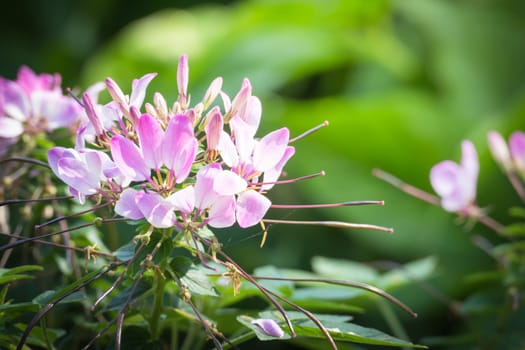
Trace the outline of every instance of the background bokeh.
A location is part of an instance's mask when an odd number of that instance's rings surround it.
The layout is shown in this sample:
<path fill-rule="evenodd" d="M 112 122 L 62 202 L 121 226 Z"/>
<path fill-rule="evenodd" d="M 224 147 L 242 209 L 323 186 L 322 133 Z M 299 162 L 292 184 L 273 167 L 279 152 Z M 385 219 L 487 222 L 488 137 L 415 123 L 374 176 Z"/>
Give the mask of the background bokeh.
<path fill-rule="evenodd" d="M 419 312 L 420 319 L 405 321 L 413 341 L 451 333 L 462 321 L 452 316 L 450 299 L 461 299 L 473 287 L 461 277 L 491 265 L 491 259 L 472 244 L 471 237 L 481 232 L 490 235 L 482 226 L 465 226 L 449 214 L 409 196 L 372 176 L 372 168 L 380 168 L 426 191 L 431 191 L 427 175 L 432 165 L 444 159 L 459 160 L 461 139 L 472 139 L 480 155 L 481 167 L 477 200 L 502 222 L 509 219 L 505 209 L 519 202 L 487 151 L 486 132 L 496 128 L 506 137 L 512 130 L 525 128 L 525 5 L 524 1 L 472 0 L 326 0 L 174 1 L 162 0 L 135 2 L 117 0 L 81 2 L 38 0 L 14 2 L 0 14 L 0 75 L 13 79 L 20 65 L 25 63 L 38 72 L 61 72 L 65 86 L 85 88 L 109 75 L 128 90 L 132 79 L 149 72 L 159 72 L 149 91 L 160 91 L 172 99 L 176 94 L 176 63 L 181 53 L 189 54 L 191 94 L 198 101 L 214 76 L 223 76 L 227 94 L 236 94 L 244 77 L 248 77 L 263 103 L 263 119 L 260 134 L 286 125 L 294 136 L 328 119 L 330 126 L 296 143 L 297 153 L 286 168 L 289 178 L 326 170 L 326 177 L 275 188 L 270 195 L 275 203 L 320 203 L 353 200 L 385 200 L 385 206 L 295 211 L 273 210 L 268 216 L 273 218 L 336 220 L 383 225 L 395 228 L 395 234 L 288 226 L 272 226 L 264 249 L 259 248 L 261 232 L 228 230 L 220 233 L 227 251 L 248 270 L 268 264 L 291 268 L 308 268 L 313 255 L 375 263 L 402 263 L 430 256 L 436 257 L 437 269 L 424 289 L 419 284 L 393 292 Z M 372 314 L 364 322 L 382 322 Z"/>

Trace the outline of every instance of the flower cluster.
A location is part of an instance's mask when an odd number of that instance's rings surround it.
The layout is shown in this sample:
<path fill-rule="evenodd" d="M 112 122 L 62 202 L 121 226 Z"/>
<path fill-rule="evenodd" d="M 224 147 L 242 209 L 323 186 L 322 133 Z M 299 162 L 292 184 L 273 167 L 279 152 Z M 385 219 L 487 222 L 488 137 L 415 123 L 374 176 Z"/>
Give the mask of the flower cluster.
<path fill-rule="evenodd" d="M 71 97 L 63 94 L 61 87 L 61 76 L 57 74 L 44 74 L 38 75 L 25 65 L 18 70 L 17 80 L 10 80 L 0 77 L 0 139 L 16 141 L 18 137 L 24 133 L 34 135 L 44 131 L 52 131 L 59 128 L 71 126 L 82 117 L 82 107 Z"/>
<path fill-rule="evenodd" d="M 171 108 L 161 94 L 155 92 L 152 103 L 144 103 L 147 88 L 156 74 L 151 73 L 133 81 L 129 97 L 110 77 L 106 79 L 105 86 L 112 98 L 108 104 L 97 104 L 95 94 L 88 92 L 83 94 L 81 101 L 87 117 L 78 129 L 75 148 L 53 147 L 47 155 L 52 171 L 69 186 L 71 192 L 82 203 L 87 196 L 99 195 L 115 203 L 115 213 L 133 220 L 145 219 L 156 228 L 176 227 L 180 229 L 208 225 L 214 227 L 228 227 L 236 223 L 243 228 L 255 225 L 261 221 L 271 204 L 265 194 L 277 181 L 286 163 L 296 151 L 289 144 L 289 130 L 284 128 L 274 131 L 259 139 L 256 135 L 261 116 L 261 102 L 252 93 L 250 82 L 245 78 L 238 93 L 232 100 L 221 90 L 223 80 L 219 77 L 213 81 L 201 101 L 192 107 L 187 89 L 189 72 L 187 58 L 184 54 L 180 59 L 177 74 L 178 97 Z"/>

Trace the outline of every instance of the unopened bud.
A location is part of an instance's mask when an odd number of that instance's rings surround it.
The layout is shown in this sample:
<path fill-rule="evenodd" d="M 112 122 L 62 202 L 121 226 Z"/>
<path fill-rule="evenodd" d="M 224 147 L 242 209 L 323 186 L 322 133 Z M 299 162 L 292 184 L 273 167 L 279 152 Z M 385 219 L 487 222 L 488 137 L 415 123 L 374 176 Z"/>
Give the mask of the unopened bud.
<path fill-rule="evenodd" d="M 223 118 L 219 110 L 217 108 L 214 113 L 209 117 L 205 126 L 205 131 L 207 139 L 207 144 L 208 150 L 217 150 L 218 148 L 220 138 L 223 128 Z"/>
<path fill-rule="evenodd" d="M 492 131 L 488 133 L 488 145 L 493 157 L 495 160 L 505 172 L 509 172 L 512 168 L 512 162 L 507 144 L 503 137 L 496 131 Z"/>
<path fill-rule="evenodd" d="M 257 325 L 265 334 L 273 337 L 280 338 L 284 336 L 284 332 L 281 328 L 277 323 L 277 322 L 271 319 L 264 319 L 260 318 L 262 319 L 255 319 L 251 321 L 251 323 Z"/>
<path fill-rule="evenodd" d="M 189 77 L 189 73 L 188 58 L 186 54 L 184 54 L 180 57 L 179 61 L 177 75 L 177 82 L 179 95 L 181 99 L 181 104 L 186 105 L 188 83 Z"/>
<path fill-rule="evenodd" d="M 525 133 L 520 131 L 515 131 L 510 137 L 509 141 L 510 155 L 512 159 L 513 164 L 516 169 L 522 177 L 525 177 Z"/>
<path fill-rule="evenodd" d="M 227 122 L 243 108 L 247 102 L 252 92 L 252 88 L 250 83 L 248 79 L 244 79 L 242 86 L 240 90 L 233 100 L 231 104 L 231 108 L 230 109 L 225 117 L 225 119 Z"/>
<path fill-rule="evenodd" d="M 107 89 L 111 96 L 113 100 L 117 102 L 119 104 L 128 104 L 127 98 L 126 97 L 120 88 L 115 81 L 108 77 L 105 81 Z"/>
<path fill-rule="evenodd" d="M 147 113 L 158 118 L 158 112 L 156 108 L 151 104 L 150 103 L 146 103 L 145 106 L 146 113 Z"/>
<path fill-rule="evenodd" d="M 154 101 L 155 109 L 157 110 L 158 114 L 161 119 L 166 119 L 168 114 L 168 110 L 167 103 L 164 97 L 160 93 L 156 92 L 153 97 Z"/>
<path fill-rule="evenodd" d="M 211 104 L 216 99 L 220 92 L 222 87 L 222 83 L 223 83 L 222 77 L 217 77 L 217 78 L 213 80 L 206 92 L 204 96 L 203 101 L 204 109 L 207 109 Z"/>
<path fill-rule="evenodd" d="M 96 136 L 100 136 L 104 134 L 104 130 L 102 122 L 100 118 L 96 112 L 95 107 L 92 100 L 90 95 L 88 93 L 84 93 L 82 97 L 83 104 L 88 118 L 94 128 Z"/>

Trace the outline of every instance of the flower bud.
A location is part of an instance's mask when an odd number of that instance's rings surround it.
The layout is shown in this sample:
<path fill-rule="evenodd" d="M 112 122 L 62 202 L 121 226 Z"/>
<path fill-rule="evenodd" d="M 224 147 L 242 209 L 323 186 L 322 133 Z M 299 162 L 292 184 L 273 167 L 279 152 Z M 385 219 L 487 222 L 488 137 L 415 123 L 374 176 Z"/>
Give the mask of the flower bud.
<path fill-rule="evenodd" d="M 220 112 L 217 107 L 209 117 L 205 126 L 205 131 L 207 139 L 207 146 L 209 151 L 216 150 L 218 149 L 219 142 L 221 133 L 223 129 L 223 118 Z"/>
<path fill-rule="evenodd" d="M 222 87 L 222 81 L 223 83 L 222 77 L 217 77 L 217 78 L 213 80 L 206 92 L 204 96 L 203 101 L 204 109 L 207 109 L 211 104 L 216 99 L 220 92 Z"/>
<path fill-rule="evenodd" d="M 120 88 L 114 80 L 108 77 L 105 81 L 107 89 L 111 96 L 113 100 L 117 102 L 119 104 L 123 103 L 127 105 L 128 103 L 126 96 L 124 94 Z"/>
<path fill-rule="evenodd" d="M 187 92 L 188 83 L 189 77 L 189 72 L 188 59 L 186 54 L 184 54 L 180 57 L 179 61 L 177 75 L 177 79 L 178 91 L 181 98 L 181 102 L 184 106 L 186 104 Z"/>
<path fill-rule="evenodd" d="M 164 97 L 160 93 L 156 92 L 154 95 L 154 105 L 157 112 L 161 119 L 167 119 L 168 111 L 167 103 Z"/>
<path fill-rule="evenodd" d="M 520 131 L 515 131 L 517 132 L 512 133 L 509 140 L 510 155 L 512 159 L 513 164 L 515 168 L 520 174 L 523 177 L 525 177 L 525 133 Z"/>
<path fill-rule="evenodd" d="M 506 142 L 502 136 L 496 131 L 492 131 L 488 133 L 488 145 L 493 157 L 495 160 L 505 172 L 509 172 L 512 168 L 512 163 L 508 147 Z"/>
<path fill-rule="evenodd" d="M 277 322 L 271 319 L 264 319 L 260 318 L 262 319 L 255 319 L 251 321 L 251 323 L 256 325 L 266 334 L 273 337 L 280 338 L 284 336 L 284 332 L 281 328 L 277 323 Z"/>
<path fill-rule="evenodd" d="M 95 107 L 91 98 L 89 94 L 85 92 L 82 96 L 82 101 L 83 101 L 87 117 L 93 126 L 96 136 L 100 136 L 104 134 L 104 130 L 102 122 L 100 118 L 97 114 L 95 110 Z"/>

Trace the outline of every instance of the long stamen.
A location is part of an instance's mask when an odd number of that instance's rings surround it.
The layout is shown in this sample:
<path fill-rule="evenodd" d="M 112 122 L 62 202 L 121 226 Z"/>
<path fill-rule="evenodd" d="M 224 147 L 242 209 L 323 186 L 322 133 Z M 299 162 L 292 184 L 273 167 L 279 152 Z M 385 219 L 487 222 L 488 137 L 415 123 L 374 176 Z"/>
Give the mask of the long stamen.
<path fill-rule="evenodd" d="M 250 183 L 250 185 L 259 186 L 269 185 L 284 184 L 297 182 L 311 179 L 317 177 L 321 176 L 325 176 L 326 174 L 324 170 L 317 173 L 300 177 L 292 179 L 284 180 L 280 180 L 272 182 L 270 182 Z"/>
<path fill-rule="evenodd" d="M 384 201 L 350 201 L 346 202 L 338 203 L 318 204 L 296 205 L 284 205 L 272 204 L 270 208 L 283 209 L 297 209 L 320 208 L 339 207 L 346 206 L 350 206 L 373 205 L 384 205 Z"/>
<path fill-rule="evenodd" d="M 395 229 L 381 226 L 366 224 L 359 224 L 351 223 L 336 221 L 306 221 L 288 220 L 266 219 L 261 220 L 266 223 L 279 224 L 305 225 L 319 226 L 334 227 L 338 228 L 355 229 L 365 229 L 384 232 L 393 233 Z"/>
<path fill-rule="evenodd" d="M 67 94 L 71 97 L 82 107 L 84 107 L 84 103 L 75 95 L 70 87 L 67 87 L 65 90 Z"/>
<path fill-rule="evenodd" d="M 303 138 L 311 134 L 324 127 L 329 125 L 329 123 L 328 121 L 324 121 L 324 122 L 317 126 L 311 129 L 310 129 L 294 138 L 290 139 L 288 143 L 290 144 Z"/>

